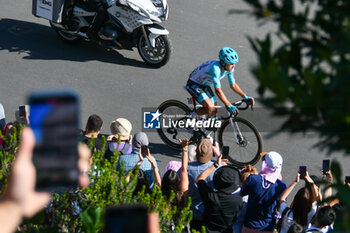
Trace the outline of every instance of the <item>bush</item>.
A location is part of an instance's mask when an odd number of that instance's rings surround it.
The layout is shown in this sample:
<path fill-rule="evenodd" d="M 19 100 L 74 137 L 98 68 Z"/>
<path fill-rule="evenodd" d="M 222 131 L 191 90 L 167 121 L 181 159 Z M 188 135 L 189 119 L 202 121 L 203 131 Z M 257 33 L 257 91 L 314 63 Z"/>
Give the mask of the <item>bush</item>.
<path fill-rule="evenodd" d="M 144 192 L 144 188 L 139 192 L 137 196 L 132 195 L 137 183 L 137 179 L 138 169 L 131 173 L 129 182 L 127 182 L 123 164 L 121 171 L 116 171 L 116 165 L 120 154 L 117 150 L 110 160 L 105 159 L 103 150 L 95 150 L 92 156 L 93 160 L 91 167 L 90 174 L 91 184 L 87 187 L 64 193 L 53 193 L 51 202 L 47 208 L 32 218 L 23 221 L 18 232 L 24 232 L 28 233 L 37 232 L 67 232 L 71 233 L 80 232 L 92 233 L 103 232 L 104 220 L 104 210 L 109 207 L 116 206 L 123 204 L 146 204 L 150 212 L 157 212 L 160 220 L 161 232 L 181 232 L 184 226 L 189 223 L 192 217 L 192 211 L 190 211 L 190 199 L 185 208 L 181 210 L 178 218 L 173 218 L 177 212 L 177 207 L 169 204 L 175 196 L 174 192 L 169 201 L 163 196 L 159 187 L 155 187 L 151 195 Z M 0 153 L 2 166 L 0 180 L 5 186 L 10 167 L 15 157 L 14 155 L 18 147 L 19 137 L 22 127 L 18 125 L 8 139 L 10 147 L 4 153 Z M 93 149 L 93 141 L 89 148 Z"/>

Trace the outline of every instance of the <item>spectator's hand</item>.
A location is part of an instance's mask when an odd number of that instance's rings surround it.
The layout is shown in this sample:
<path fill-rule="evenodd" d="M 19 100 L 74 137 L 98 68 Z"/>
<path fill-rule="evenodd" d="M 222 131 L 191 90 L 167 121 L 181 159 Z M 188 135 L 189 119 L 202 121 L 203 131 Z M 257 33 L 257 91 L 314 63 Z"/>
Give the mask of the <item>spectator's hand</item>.
<path fill-rule="evenodd" d="M 300 173 L 298 172 L 296 176 L 295 182 L 298 183 L 299 183 L 300 179 Z"/>
<path fill-rule="evenodd" d="M 50 194 L 46 192 L 36 192 L 35 189 L 36 175 L 36 171 L 32 161 L 33 150 L 35 143 L 35 139 L 32 130 L 28 128 L 24 128 L 22 132 L 21 140 L 21 144 L 19 149 L 16 155 L 16 159 L 13 165 L 9 179 L 7 188 L 4 193 L 3 199 L 12 202 L 20 208 L 22 216 L 31 217 L 47 205 L 50 199 Z"/>
<path fill-rule="evenodd" d="M 220 157 L 218 156 L 221 155 L 221 151 L 218 143 L 216 142 L 214 146 L 213 147 L 213 152 L 216 157 Z"/>
<path fill-rule="evenodd" d="M 188 139 L 182 139 L 184 140 L 179 139 L 180 145 L 181 143 L 182 148 L 188 147 L 188 145 L 193 141 L 189 141 Z"/>
<path fill-rule="evenodd" d="M 326 171 L 328 172 L 325 172 L 325 175 L 322 170 L 322 172 L 324 180 L 329 181 L 327 182 L 333 183 L 333 177 L 330 170 Z"/>
<path fill-rule="evenodd" d="M 148 152 L 146 156 L 146 157 L 149 161 L 151 163 L 152 167 L 155 167 L 155 162 L 152 157 L 149 149 L 148 148 Z"/>
<path fill-rule="evenodd" d="M 219 166 L 223 165 L 223 163 L 222 154 L 219 154 L 217 159 L 216 164 Z M 224 162 L 225 164 L 226 166 L 226 162 Z"/>
<path fill-rule="evenodd" d="M 155 212 L 151 212 L 148 217 L 148 233 L 158 233 L 160 232 L 159 217 L 157 213 Z"/>
<path fill-rule="evenodd" d="M 306 173 L 305 178 L 304 178 L 306 182 L 310 183 L 314 183 L 314 182 L 309 175 L 308 171 L 306 171 Z"/>
<path fill-rule="evenodd" d="M 143 157 L 142 152 L 141 154 L 141 149 L 140 149 L 138 154 L 139 158 L 139 162 L 136 164 L 140 166 L 142 163 L 144 158 Z"/>
<path fill-rule="evenodd" d="M 78 149 L 79 155 L 78 168 L 80 173 L 79 180 L 79 186 L 82 187 L 86 187 L 90 184 L 90 180 L 88 174 L 90 170 L 90 165 L 91 151 L 86 144 L 82 143 L 80 143 Z"/>

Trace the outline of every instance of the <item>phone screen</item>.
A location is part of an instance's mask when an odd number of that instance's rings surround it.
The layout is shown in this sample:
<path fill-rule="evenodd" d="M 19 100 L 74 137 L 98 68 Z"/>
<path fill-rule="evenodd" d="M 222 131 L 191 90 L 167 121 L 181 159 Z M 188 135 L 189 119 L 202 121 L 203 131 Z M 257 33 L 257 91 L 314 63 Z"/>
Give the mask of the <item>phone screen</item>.
<path fill-rule="evenodd" d="M 224 159 L 227 159 L 229 156 L 229 147 L 227 146 L 223 146 L 222 151 L 222 156 L 223 154 L 222 158 Z"/>
<path fill-rule="evenodd" d="M 136 206 L 128 205 L 124 206 L 121 206 L 109 208 L 106 211 L 105 233 L 127 233 L 132 232 L 143 233 L 147 233 L 148 229 L 148 220 L 147 207 L 143 206 Z"/>
<path fill-rule="evenodd" d="M 77 187 L 79 174 L 78 169 L 78 156 L 77 137 L 76 133 L 78 125 L 78 98 L 74 91 L 51 91 L 49 92 L 35 92 L 29 98 L 29 102 L 31 110 L 30 121 L 30 125 L 34 133 L 36 142 L 33 158 L 33 162 L 37 171 L 37 177 L 36 186 L 37 190 L 56 191 L 62 191 Z"/>
<path fill-rule="evenodd" d="M 19 106 L 19 116 L 22 118 L 26 117 L 25 116 L 25 106 Z"/>
<path fill-rule="evenodd" d="M 141 147 L 141 153 L 143 157 L 146 157 L 148 153 L 148 146 L 144 145 L 142 146 Z"/>
<path fill-rule="evenodd" d="M 329 171 L 330 160 L 323 160 L 322 166 L 323 174 L 326 174 L 327 171 Z"/>
<path fill-rule="evenodd" d="M 307 167 L 305 166 L 301 166 L 299 167 L 300 179 L 304 179 L 306 175 L 306 173 Z"/>

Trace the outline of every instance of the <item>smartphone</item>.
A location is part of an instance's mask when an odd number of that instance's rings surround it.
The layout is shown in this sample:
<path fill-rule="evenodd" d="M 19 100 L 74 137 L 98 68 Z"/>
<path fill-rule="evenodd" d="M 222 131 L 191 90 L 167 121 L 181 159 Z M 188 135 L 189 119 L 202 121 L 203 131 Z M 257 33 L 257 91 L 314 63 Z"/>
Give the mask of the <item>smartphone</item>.
<path fill-rule="evenodd" d="M 19 106 L 19 117 L 21 118 L 25 118 L 26 113 L 25 106 Z"/>
<path fill-rule="evenodd" d="M 227 159 L 229 156 L 229 146 L 223 146 L 222 151 L 222 159 Z"/>
<path fill-rule="evenodd" d="M 349 183 L 350 185 L 350 176 L 345 176 L 345 183 Z"/>
<path fill-rule="evenodd" d="M 306 175 L 307 167 L 305 166 L 301 166 L 299 167 L 300 179 L 304 179 Z"/>
<path fill-rule="evenodd" d="M 77 187 L 79 175 L 78 168 L 78 145 L 77 130 L 79 123 L 79 103 L 78 94 L 72 90 L 48 90 L 46 91 L 39 91 L 31 93 L 28 99 L 31 111 L 30 118 L 30 126 L 34 133 L 36 142 L 33 155 L 33 162 L 36 168 L 37 172 L 36 189 L 43 191 L 52 191 L 56 192 L 69 190 Z"/>
<path fill-rule="evenodd" d="M 148 153 L 148 146 L 144 145 L 142 145 L 141 148 L 141 153 L 143 157 L 146 157 Z"/>
<path fill-rule="evenodd" d="M 326 174 L 330 169 L 330 160 L 323 160 L 322 165 L 323 174 Z"/>
<path fill-rule="evenodd" d="M 105 233 L 127 233 L 132 232 L 143 233 L 147 233 L 148 229 L 148 216 L 147 207 L 142 205 L 122 205 L 120 206 L 107 208 L 105 218 Z"/>

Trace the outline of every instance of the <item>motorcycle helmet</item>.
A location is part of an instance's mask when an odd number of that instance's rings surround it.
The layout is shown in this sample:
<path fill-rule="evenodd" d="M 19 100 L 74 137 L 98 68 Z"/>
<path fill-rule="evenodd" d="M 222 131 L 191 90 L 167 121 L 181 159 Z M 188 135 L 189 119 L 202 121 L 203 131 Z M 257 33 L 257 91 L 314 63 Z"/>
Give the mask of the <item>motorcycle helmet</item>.
<path fill-rule="evenodd" d="M 220 50 L 219 55 L 219 59 L 224 62 L 228 64 L 233 64 L 238 63 L 239 59 L 237 52 L 233 49 L 229 47 L 224 47 Z"/>

